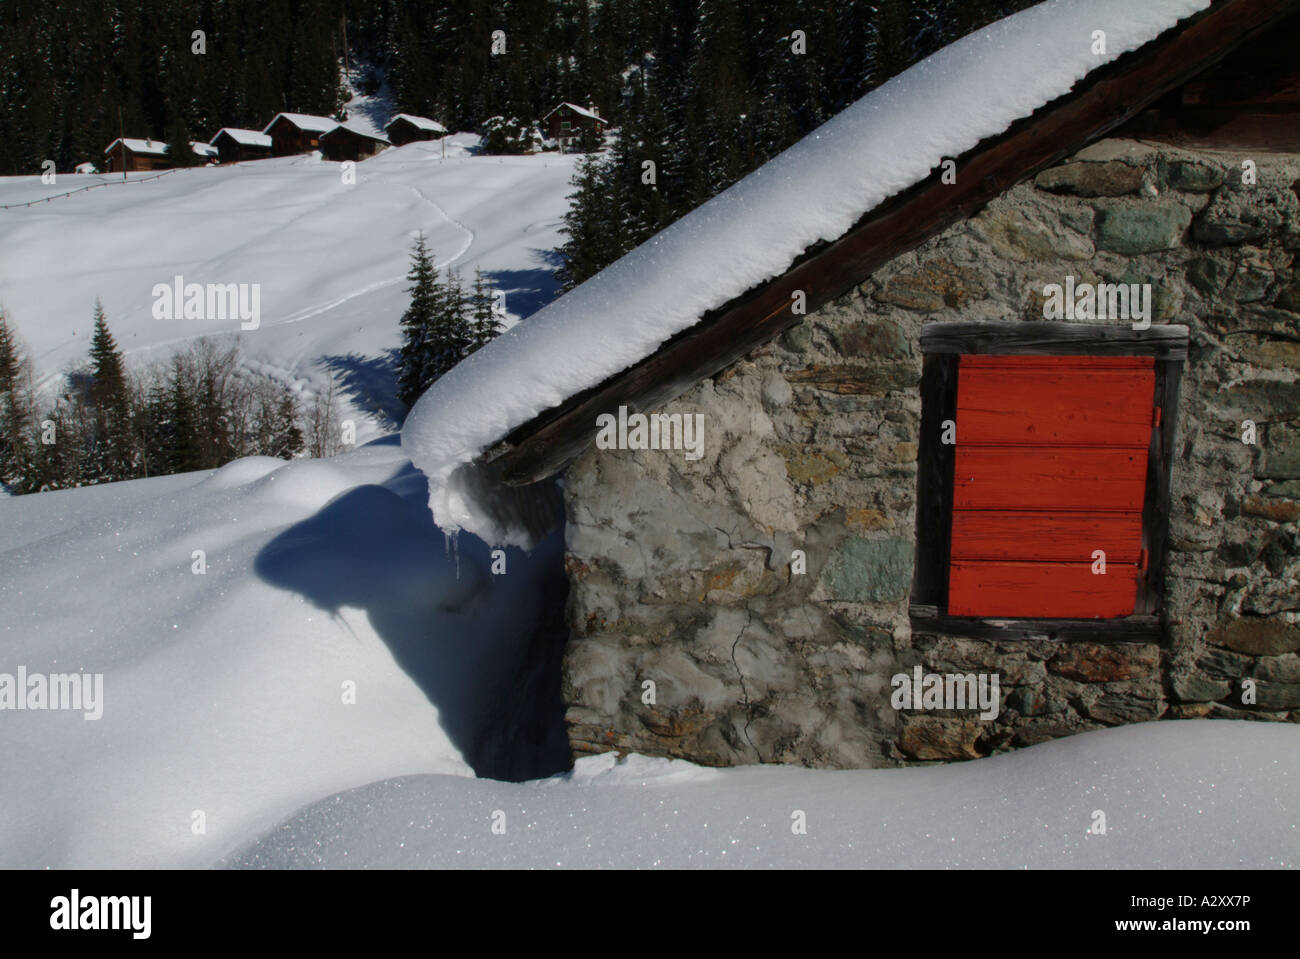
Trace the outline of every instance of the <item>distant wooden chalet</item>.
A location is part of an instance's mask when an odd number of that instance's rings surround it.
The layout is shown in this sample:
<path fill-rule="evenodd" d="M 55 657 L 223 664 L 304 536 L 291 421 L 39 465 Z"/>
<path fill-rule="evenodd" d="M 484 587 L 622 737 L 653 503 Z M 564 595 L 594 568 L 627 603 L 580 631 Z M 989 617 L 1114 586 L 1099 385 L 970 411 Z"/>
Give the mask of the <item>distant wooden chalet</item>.
<path fill-rule="evenodd" d="M 219 152 L 217 148 L 209 143 L 205 143 L 200 141 L 190 141 L 191 152 L 203 163 L 215 163 L 219 161 Z"/>
<path fill-rule="evenodd" d="M 356 162 L 374 155 L 391 145 L 386 138 L 366 133 L 345 125 L 339 124 L 319 138 L 319 144 L 325 159 L 337 162 L 350 161 Z"/>
<path fill-rule="evenodd" d="M 443 125 L 432 119 L 403 113 L 395 115 L 383 129 L 392 146 L 400 146 L 410 142 L 424 140 L 434 140 L 446 135 L 447 131 Z"/>
<path fill-rule="evenodd" d="M 165 142 L 160 140 L 129 138 L 117 138 L 104 150 L 109 172 L 130 172 L 145 171 L 170 168 L 170 163 Z"/>
<path fill-rule="evenodd" d="M 559 142 L 561 149 L 568 150 L 575 146 L 579 137 L 586 131 L 602 132 L 607 125 L 607 121 L 600 117 L 594 106 L 585 108 L 569 102 L 563 102 L 543 117 L 542 124 L 547 133 L 548 138 Z"/>
<path fill-rule="evenodd" d="M 217 149 L 221 163 L 230 163 L 264 158 L 272 156 L 273 142 L 269 135 L 253 130 L 224 127 L 209 142 Z"/>
<path fill-rule="evenodd" d="M 272 155 L 277 156 L 287 156 L 306 153 L 319 148 L 321 136 L 340 124 L 329 117 L 291 113 L 279 113 L 262 132 L 272 139 Z"/>

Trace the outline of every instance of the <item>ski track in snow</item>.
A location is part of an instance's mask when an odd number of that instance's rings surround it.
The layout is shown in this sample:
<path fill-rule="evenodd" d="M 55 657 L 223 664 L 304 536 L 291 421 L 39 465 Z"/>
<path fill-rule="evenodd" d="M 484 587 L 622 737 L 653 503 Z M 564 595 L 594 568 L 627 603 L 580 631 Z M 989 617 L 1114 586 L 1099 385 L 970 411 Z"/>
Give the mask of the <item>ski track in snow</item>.
<path fill-rule="evenodd" d="M 419 228 L 434 239 L 437 265 L 524 277 L 538 269 L 537 250 L 557 248 L 574 163 L 555 156 L 502 158 L 471 155 L 477 138 L 459 133 L 443 148 L 422 143 L 392 149 L 360 164 L 357 185 L 341 185 L 333 166 L 304 156 L 188 170 L 123 193 L 114 184 L 4 213 L 0 225 L 17 240 L 0 248 L 0 297 L 27 343 L 35 368 L 34 385 L 46 398 L 62 387 L 67 371 L 84 365 L 89 329 L 89 303 L 102 299 L 119 348 L 136 369 L 200 339 L 240 339 L 242 368 L 267 373 L 310 393 L 325 384 L 322 362 L 331 358 L 336 379 L 355 361 L 360 384 L 371 376 L 365 365 L 379 363 L 399 341 L 397 319 L 404 307 L 406 270 L 388 275 L 387 265 L 409 262 L 410 242 Z M 150 288 L 179 274 L 191 282 L 259 280 L 264 298 L 258 330 L 165 324 L 153 318 Z M 41 199 L 39 177 L 0 178 L 0 203 Z M 364 393 L 351 393 L 343 382 L 341 415 L 371 421 Z M 107 230 L 122 238 L 114 245 L 98 242 Z M 534 232 L 520 227 L 521 220 L 543 226 Z M 439 199 L 453 197 L 456 215 Z"/>

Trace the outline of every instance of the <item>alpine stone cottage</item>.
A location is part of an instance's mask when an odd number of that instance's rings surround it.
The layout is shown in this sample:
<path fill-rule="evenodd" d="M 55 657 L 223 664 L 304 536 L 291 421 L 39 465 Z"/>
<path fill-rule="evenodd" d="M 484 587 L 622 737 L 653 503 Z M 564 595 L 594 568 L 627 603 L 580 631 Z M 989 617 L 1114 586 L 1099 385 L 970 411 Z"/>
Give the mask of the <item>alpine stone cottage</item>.
<path fill-rule="evenodd" d="M 601 273 L 502 336 L 434 385 L 408 418 L 402 444 L 430 478 L 432 511 L 444 529 L 467 528 L 492 541 L 521 543 L 545 526 L 546 495 L 562 480 L 570 637 L 563 652 L 562 687 L 573 753 L 625 750 L 719 765 L 767 762 L 846 768 L 971 758 L 1099 727 L 1159 719 L 1213 717 L 1300 720 L 1300 169 L 1300 0 L 1052 0 L 990 25 L 911 68 Z"/>

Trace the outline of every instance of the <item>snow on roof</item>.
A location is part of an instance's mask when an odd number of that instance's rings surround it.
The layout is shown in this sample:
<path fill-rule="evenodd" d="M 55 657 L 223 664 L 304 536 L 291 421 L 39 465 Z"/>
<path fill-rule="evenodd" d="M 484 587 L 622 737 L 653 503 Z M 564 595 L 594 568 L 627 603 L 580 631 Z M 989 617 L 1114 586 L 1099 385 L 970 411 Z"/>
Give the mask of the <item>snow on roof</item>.
<path fill-rule="evenodd" d="M 430 509 L 444 531 L 465 528 L 492 542 L 528 544 L 524 532 L 501 528 L 452 477 L 456 469 L 535 416 L 636 363 L 707 313 L 786 270 L 811 245 L 843 236 L 867 211 L 923 179 L 946 158 L 958 156 L 1068 91 L 1091 71 L 1143 45 L 1211 3 L 1206 0 L 1047 0 L 958 40 L 877 88 L 767 163 L 671 225 L 586 282 L 498 337 L 439 379 L 417 401 L 402 430 L 403 451 L 430 479 Z M 1093 54 L 1093 31 L 1106 30 L 1106 54 Z"/>
<path fill-rule="evenodd" d="M 326 135 L 336 134 L 342 131 L 351 133 L 361 137 L 391 145 L 389 140 L 382 134 L 359 128 L 358 126 L 346 123 L 337 123 L 329 132 L 328 130 Z"/>
<path fill-rule="evenodd" d="M 216 157 L 220 154 L 217 148 L 209 144 L 198 141 L 191 141 L 190 146 L 195 155 L 202 157 Z"/>
<path fill-rule="evenodd" d="M 258 131 L 239 128 L 230 128 L 226 127 L 219 130 L 209 142 L 215 144 L 218 137 L 224 134 L 240 145 L 269 148 L 273 145 L 271 137 Z"/>
<path fill-rule="evenodd" d="M 384 128 L 386 130 L 394 123 L 400 120 L 404 120 L 421 130 L 444 133 L 447 132 L 445 127 L 434 119 L 401 113 L 394 116 Z"/>
<path fill-rule="evenodd" d="M 155 141 L 149 139 L 127 138 L 117 138 L 104 150 L 105 154 L 111 153 L 120 143 L 125 143 L 126 149 L 134 153 L 159 156 L 166 156 L 166 144 L 163 140 Z"/>
<path fill-rule="evenodd" d="M 267 134 L 273 125 L 282 117 L 304 132 L 325 132 L 338 125 L 337 121 L 328 117 L 285 112 L 276 115 L 262 132 Z"/>
<path fill-rule="evenodd" d="M 592 110 L 569 102 L 563 102 L 546 114 L 542 119 L 544 120 L 562 107 L 567 107 L 580 115 L 596 120 L 602 123 L 607 123 L 607 121 Z"/>

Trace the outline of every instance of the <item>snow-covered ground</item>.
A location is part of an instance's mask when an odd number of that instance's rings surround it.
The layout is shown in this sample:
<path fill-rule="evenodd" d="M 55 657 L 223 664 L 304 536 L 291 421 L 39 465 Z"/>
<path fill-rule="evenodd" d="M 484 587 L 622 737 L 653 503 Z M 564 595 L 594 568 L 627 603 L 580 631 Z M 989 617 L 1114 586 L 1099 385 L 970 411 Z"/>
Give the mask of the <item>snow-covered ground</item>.
<path fill-rule="evenodd" d="M 219 470 L 0 500 L 0 675 L 101 674 L 101 718 L 83 719 L 84 710 L 0 710 L 0 866 L 205 866 L 316 798 L 379 779 L 420 772 L 469 777 L 473 766 L 498 774 L 542 775 L 561 768 L 558 715 L 551 740 L 528 741 L 517 727 L 536 723 L 526 668 L 546 577 L 558 569 L 558 540 L 529 556 L 510 550 L 506 575 L 491 575 L 487 547 L 467 537 L 450 544 L 433 525 L 426 507 L 427 485 L 389 439 L 330 460 L 243 459 Z M 207 570 L 196 573 L 197 549 Z"/>
<path fill-rule="evenodd" d="M 505 294 L 510 323 L 533 312 L 554 296 L 553 262 L 575 158 L 555 154 L 515 157 L 473 156 L 477 136 L 460 134 L 449 137 L 444 161 L 440 142 L 420 142 L 388 150 L 357 165 L 355 185 L 343 183 L 341 166 L 310 155 L 178 171 L 167 175 L 132 174 L 129 184 L 109 175 L 60 175 L 52 186 L 35 177 L 0 178 L 0 205 L 21 203 L 103 182 L 105 186 L 25 207 L 0 210 L 0 299 L 35 360 L 40 383 L 51 386 L 63 370 L 86 361 L 94 300 L 101 297 L 115 336 L 131 364 L 166 358 L 172 346 L 203 335 L 238 335 L 246 362 L 309 393 L 324 388 L 328 369 L 341 384 L 345 415 L 356 419 L 361 442 L 394 428 L 390 352 L 400 344 L 398 320 L 408 301 L 405 278 L 412 241 L 422 229 L 440 264 L 454 264 L 470 282 L 476 266 Z M 238 320 L 158 320 L 153 316 L 153 287 L 181 275 L 187 283 L 260 284 L 260 328 L 241 332 Z"/>
<path fill-rule="evenodd" d="M 302 811 L 225 863 L 245 867 L 342 867 L 989 868 L 1295 868 L 1300 862 L 1297 798 L 1300 793 L 1300 728 L 1243 722 L 1182 721 L 1145 724 L 1089 733 L 980 761 L 918 769 L 833 772 L 767 766 L 714 771 L 685 763 L 634 756 L 617 766 L 612 754 L 582 759 L 570 775 L 521 785 L 424 775 L 382 782 L 325 799 Z"/>

